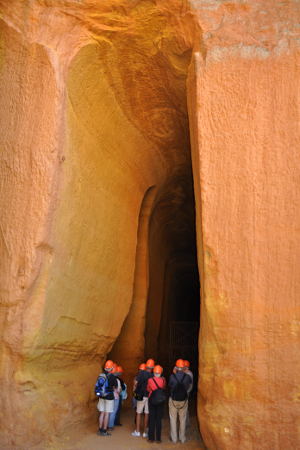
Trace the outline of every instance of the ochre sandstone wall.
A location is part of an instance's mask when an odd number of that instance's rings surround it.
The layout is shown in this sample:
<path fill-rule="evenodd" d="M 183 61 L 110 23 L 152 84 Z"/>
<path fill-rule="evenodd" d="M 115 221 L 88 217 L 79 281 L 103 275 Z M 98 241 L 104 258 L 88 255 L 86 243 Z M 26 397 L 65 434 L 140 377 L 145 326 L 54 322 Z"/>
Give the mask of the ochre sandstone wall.
<path fill-rule="evenodd" d="M 159 190 L 174 173 L 190 166 L 186 96 L 186 76 L 190 58 L 193 29 L 185 18 L 190 15 L 188 8 L 181 9 L 178 4 L 173 12 L 150 2 L 111 2 L 107 7 L 98 2 L 87 2 L 83 5 L 67 2 L 25 2 L 2 2 L 1 43 L 2 132 L 1 146 L 4 150 L 2 161 L 2 176 L 1 254 L 5 269 L 2 274 L 3 340 L 1 350 L 1 382 L 4 386 L 1 407 L 1 444 L 10 446 L 41 442 L 68 425 L 95 414 L 93 387 L 102 362 L 119 334 L 131 304 L 137 306 L 137 322 L 131 332 L 131 348 L 125 345 L 121 362 L 126 369 L 128 380 L 132 377 L 143 354 L 143 341 L 147 288 L 147 260 L 139 260 L 140 270 L 134 266 L 140 257 L 139 245 L 147 252 L 147 229 L 142 229 L 139 237 L 139 216 L 144 214 L 143 203 L 147 192 Z M 147 207 L 146 222 L 150 218 L 153 198 Z M 177 34 L 173 28 L 182 21 Z M 19 421 L 13 420 L 17 410 Z"/>
<path fill-rule="evenodd" d="M 297 2 L 280 3 L 264 2 L 225 3 L 221 6 L 216 3 L 212 8 L 199 7 L 197 14 L 203 33 L 205 52 L 195 52 L 189 74 L 188 92 L 198 233 L 198 248 L 202 248 L 201 279 L 201 326 L 199 342 L 200 358 L 200 377 L 198 407 L 202 435 L 209 449 L 291 449 L 300 446 L 299 426 L 300 409 L 299 400 L 299 296 L 300 282 L 299 195 L 299 52 L 296 23 L 300 12 Z"/>
<path fill-rule="evenodd" d="M 0 64 L 1 219 L 0 223 L 1 291 L 1 447 L 17 448 L 43 442 L 73 423 L 94 413 L 93 384 L 104 359 L 120 333 L 114 354 L 128 369 L 126 376 L 130 378 L 145 349 L 143 340 L 147 302 L 150 217 L 162 191 L 175 184 L 177 173 L 190 174 L 187 100 L 191 135 L 198 253 L 201 287 L 200 375 L 198 409 L 201 431 L 208 449 L 293 449 L 299 447 L 299 343 L 300 323 L 298 299 L 300 290 L 299 189 L 299 54 L 297 28 L 299 9 L 297 2 L 182 1 L 177 0 L 43 1 L 0 0 L 1 11 Z"/>

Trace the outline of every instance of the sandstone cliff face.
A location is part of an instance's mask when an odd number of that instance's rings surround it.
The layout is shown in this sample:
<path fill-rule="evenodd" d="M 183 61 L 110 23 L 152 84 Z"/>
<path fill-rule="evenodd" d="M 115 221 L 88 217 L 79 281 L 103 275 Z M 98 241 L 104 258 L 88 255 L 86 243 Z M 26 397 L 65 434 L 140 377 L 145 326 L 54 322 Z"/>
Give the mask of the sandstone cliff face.
<path fill-rule="evenodd" d="M 300 247 L 299 234 L 297 230 L 299 193 L 297 150 L 299 143 L 299 65 L 299 49 L 296 43 L 297 29 L 293 20 L 299 17 L 299 8 L 295 2 L 283 3 L 272 8 L 270 2 L 242 4 L 225 2 L 223 6 L 213 10 L 197 10 L 207 51 L 204 57 L 200 52 L 194 56 L 194 69 L 190 69 L 189 95 L 193 150 L 193 162 L 198 220 L 198 245 L 202 250 L 202 291 L 200 345 L 200 397 L 198 405 L 202 435 L 209 448 L 244 448 L 281 449 L 299 446 L 299 403 L 296 380 L 299 369 L 299 267 L 297 263 Z"/>
<path fill-rule="evenodd" d="M 101 364 L 120 333 L 114 354 L 125 363 L 130 377 L 144 352 L 144 332 L 149 282 L 148 265 L 149 218 L 164 194 L 176 198 L 175 186 L 179 177 L 190 177 L 188 102 L 196 208 L 197 246 L 201 285 L 200 375 L 198 407 L 202 435 L 209 449 L 295 449 L 299 441 L 299 289 L 299 164 L 296 157 L 299 140 L 299 84 L 297 20 L 300 12 L 297 2 L 262 2 L 160 1 L 50 1 L 26 2 L 1 0 L 0 76 L 1 102 L 1 225 L 0 229 L 1 275 L 1 403 L 2 445 L 19 446 L 43 441 L 69 424 L 87 417 L 94 408 L 92 388 Z M 165 259 L 157 255 L 158 265 Z"/>

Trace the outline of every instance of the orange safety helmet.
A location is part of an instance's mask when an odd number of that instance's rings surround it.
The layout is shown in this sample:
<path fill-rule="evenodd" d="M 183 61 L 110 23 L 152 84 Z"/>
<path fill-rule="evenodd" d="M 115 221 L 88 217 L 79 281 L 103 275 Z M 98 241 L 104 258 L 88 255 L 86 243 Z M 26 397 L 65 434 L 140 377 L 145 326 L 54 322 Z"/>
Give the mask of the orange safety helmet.
<path fill-rule="evenodd" d="M 185 366 L 184 361 L 182 359 L 178 359 L 176 362 L 176 367 L 179 368 L 184 368 Z"/>
<path fill-rule="evenodd" d="M 122 366 L 117 366 L 116 372 L 119 373 L 123 373 L 123 369 Z"/>
<path fill-rule="evenodd" d="M 144 363 L 140 364 L 139 369 L 140 370 L 145 370 L 146 369 L 146 365 L 147 364 Z"/>
<path fill-rule="evenodd" d="M 114 368 L 113 367 L 114 364 L 112 360 L 107 360 L 104 366 L 104 369 L 110 371 Z"/>
<path fill-rule="evenodd" d="M 155 361 L 152 359 L 148 359 L 146 363 L 146 368 L 149 368 L 153 369 L 155 365 Z"/>
<path fill-rule="evenodd" d="M 188 360 L 184 360 L 184 366 L 188 368 L 190 367 L 190 362 Z"/>
<path fill-rule="evenodd" d="M 162 374 L 163 370 L 163 369 L 160 365 L 156 365 L 153 370 L 153 373 L 157 373 Z"/>

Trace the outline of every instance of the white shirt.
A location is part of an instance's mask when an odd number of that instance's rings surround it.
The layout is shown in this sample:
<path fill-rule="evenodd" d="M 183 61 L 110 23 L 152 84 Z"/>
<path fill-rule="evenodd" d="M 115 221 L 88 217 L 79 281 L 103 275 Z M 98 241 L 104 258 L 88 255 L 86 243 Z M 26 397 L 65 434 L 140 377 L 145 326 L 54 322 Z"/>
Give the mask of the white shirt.
<path fill-rule="evenodd" d="M 117 377 L 117 382 L 118 386 L 115 388 L 114 389 L 114 397 L 115 399 L 119 399 L 120 393 L 122 389 L 121 387 L 121 383 L 119 379 Z"/>

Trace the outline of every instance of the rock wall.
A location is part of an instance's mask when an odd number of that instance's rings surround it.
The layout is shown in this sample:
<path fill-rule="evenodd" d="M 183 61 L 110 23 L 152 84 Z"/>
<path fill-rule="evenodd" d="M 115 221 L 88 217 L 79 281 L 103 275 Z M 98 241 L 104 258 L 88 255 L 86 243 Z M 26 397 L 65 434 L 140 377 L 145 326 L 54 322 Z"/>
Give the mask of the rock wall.
<path fill-rule="evenodd" d="M 2 122 L 1 145 L 3 149 L 2 174 L 1 256 L 6 270 L 2 271 L 1 298 L 2 314 L 1 383 L 4 387 L 1 402 L 1 444 L 11 446 L 43 442 L 66 426 L 96 414 L 93 387 L 103 361 L 120 332 L 127 314 L 137 302 L 138 322 L 131 332 L 131 348 L 125 347 L 121 361 L 127 370 L 126 377 L 132 377 L 143 352 L 144 318 L 139 312 L 146 308 L 145 286 L 146 272 L 142 254 L 147 249 L 146 230 L 139 230 L 139 218 L 144 214 L 143 207 L 147 192 L 157 192 L 178 170 L 185 171 L 190 167 L 186 97 L 186 78 L 191 52 L 190 25 L 184 32 L 184 22 L 190 13 L 178 4 L 173 12 L 150 2 L 112 2 L 106 7 L 98 2 L 25 2 L 1 2 L 1 80 Z M 181 21 L 179 33 L 174 33 L 174 26 Z M 151 201 L 144 225 L 151 212 Z M 19 419 L 13 420 L 17 410 Z"/>
<path fill-rule="evenodd" d="M 299 137 L 299 52 L 296 21 L 299 17 L 299 5 L 295 3 L 254 2 L 228 2 L 195 2 L 199 7 L 197 14 L 203 33 L 204 52 L 195 52 L 190 71 L 188 89 L 198 234 L 198 248 L 202 248 L 201 277 L 201 323 L 199 343 L 200 357 L 200 374 L 198 410 L 202 435 L 209 449 L 291 449 L 299 446 L 299 397 L 297 383 L 299 368 L 299 309 L 300 267 L 298 263 L 300 253 L 299 224 L 299 183 L 300 167 L 298 159 Z"/>
<path fill-rule="evenodd" d="M 0 73 L 1 129 L 1 219 L 0 226 L 1 278 L 1 445 L 13 448 L 44 442 L 53 434 L 94 413 L 93 385 L 101 364 L 120 333 L 115 355 L 126 363 L 130 377 L 143 352 L 148 280 L 148 221 L 164 187 L 174 185 L 178 172 L 190 175 L 189 137 L 186 99 L 189 105 L 201 293 L 200 374 L 198 408 L 202 434 L 209 449 L 292 449 L 299 445 L 299 309 L 297 305 L 299 290 L 298 174 L 297 147 L 299 140 L 299 81 L 297 20 L 299 16 L 298 2 L 227 2 L 163 0 L 149 1 L 111 0 L 105 4 L 99 1 L 1 1 Z"/>

